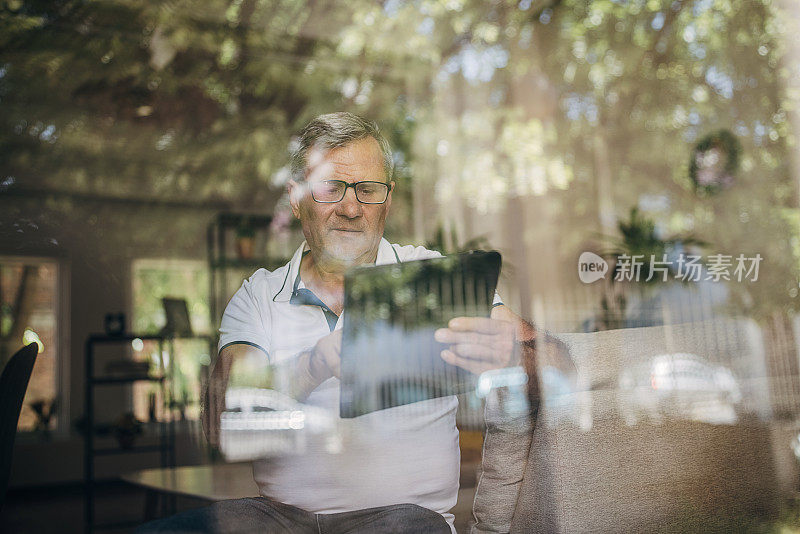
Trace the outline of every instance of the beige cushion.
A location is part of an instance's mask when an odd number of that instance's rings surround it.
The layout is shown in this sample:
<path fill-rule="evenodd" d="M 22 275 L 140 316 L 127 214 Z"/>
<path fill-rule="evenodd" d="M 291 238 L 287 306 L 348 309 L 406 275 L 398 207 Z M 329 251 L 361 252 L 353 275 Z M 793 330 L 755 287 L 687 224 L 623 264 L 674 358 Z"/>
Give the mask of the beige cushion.
<path fill-rule="evenodd" d="M 774 484 L 775 474 L 771 455 L 768 429 L 762 425 L 713 425 L 705 423 L 672 421 L 659 425 L 641 424 L 631 427 L 621 424 L 606 424 L 588 431 L 564 428 L 554 431 L 541 427 L 536 431 L 518 497 L 511 526 L 511 532 L 652 532 L 672 529 L 683 532 L 724 531 L 757 513 L 774 510 L 778 501 Z"/>
<path fill-rule="evenodd" d="M 748 424 L 720 425 L 668 418 L 661 425 L 645 419 L 635 426 L 625 425 L 619 416 L 617 381 L 621 369 L 660 354 L 685 352 L 697 355 L 714 364 L 726 364 L 741 382 L 745 410 L 765 418 L 770 414 L 759 330 L 752 322 L 723 319 L 705 322 L 600 332 L 555 335 L 566 344 L 578 370 L 579 390 L 569 404 L 544 404 L 532 436 L 529 419 L 505 414 L 501 392 L 487 401 L 483 470 L 474 501 L 475 532 L 594 532 L 650 530 L 670 523 L 689 526 L 716 525 L 720 517 L 744 516 L 754 511 L 769 509 L 775 504 L 775 478 L 768 427 L 753 416 Z"/>

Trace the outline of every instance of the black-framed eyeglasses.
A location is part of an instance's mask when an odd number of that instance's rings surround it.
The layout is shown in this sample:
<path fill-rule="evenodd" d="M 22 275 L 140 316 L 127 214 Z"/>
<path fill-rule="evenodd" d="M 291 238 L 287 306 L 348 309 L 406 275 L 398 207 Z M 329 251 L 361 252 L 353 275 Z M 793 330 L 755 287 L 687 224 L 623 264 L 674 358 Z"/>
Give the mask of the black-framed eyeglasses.
<path fill-rule="evenodd" d="M 344 197 L 348 188 L 352 187 L 359 202 L 366 204 L 381 204 L 385 202 L 391 189 L 391 185 L 384 182 L 372 181 L 362 181 L 351 183 L 340 180 L 326 180 L 322 181 L 309 183 L 309 187 L 312 195 L 313 200 L 319 203 L 333 203 L 340 202 Z"/>

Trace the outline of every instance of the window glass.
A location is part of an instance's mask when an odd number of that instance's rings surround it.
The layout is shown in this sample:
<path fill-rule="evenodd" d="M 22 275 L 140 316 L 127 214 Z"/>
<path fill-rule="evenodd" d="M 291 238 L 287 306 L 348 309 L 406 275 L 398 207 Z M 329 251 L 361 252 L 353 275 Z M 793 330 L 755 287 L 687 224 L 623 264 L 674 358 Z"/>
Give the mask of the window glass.
<path fill-rule="evenodd" d="M 23 345 L 36 341 L 39 345 L 39 352 L 24 400 L 18 426 L 20 431 L 49 430 L 56 428 L 56 414 L 59 405 L 58 376 L 58 294 L 59 286 L 57 261 L 47 260 L 0 257 L 0 359 L 4 362 Z"/>
<path fill-rule="evenodd" d="M 201 260 L 143 259 L 134 261 L 132 268 L 133 302 L 132 331 L 143 335 L 159 333 L 167 322 L 161 298 L 185 299 L 193 333 L 199 337 L 209 333 L 208 283 L 208 271 L 206 263 Z M 199 403 L 203 369 L 210 361 L 208 340 L 202 337 L 177 339 L 163 346 L 165 365 L 169 365 L 170 354 L 174 354 L 174 398 L 168 403 L 178 417 L 196 419 L 199 415 Z M 148 420 L 163 413 L 160 386 L 154 383 L 135 383 L 134 388 L 134 413 L 139 420 Z M 159 342 L 150 340 L 144 340 L 132 346 L 135 359 L 152 361 L 154 370 L 159 364 Z M 151 404 L 155 404 L 155 414 L 151 413 Z"/>

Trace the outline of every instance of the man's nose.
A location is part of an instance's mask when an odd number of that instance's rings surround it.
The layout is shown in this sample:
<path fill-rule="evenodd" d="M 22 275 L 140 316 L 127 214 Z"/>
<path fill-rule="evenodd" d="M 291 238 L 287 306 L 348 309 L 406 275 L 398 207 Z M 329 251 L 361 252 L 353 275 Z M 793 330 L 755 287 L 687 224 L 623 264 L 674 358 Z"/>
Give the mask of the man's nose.
<path fill-rule="evenodd" d="M 357 199 L 354 188 L 348 187 L 342 200 L 337 203 L 337 214 L 351 219 L 362 215 L 362 204 Z"/>

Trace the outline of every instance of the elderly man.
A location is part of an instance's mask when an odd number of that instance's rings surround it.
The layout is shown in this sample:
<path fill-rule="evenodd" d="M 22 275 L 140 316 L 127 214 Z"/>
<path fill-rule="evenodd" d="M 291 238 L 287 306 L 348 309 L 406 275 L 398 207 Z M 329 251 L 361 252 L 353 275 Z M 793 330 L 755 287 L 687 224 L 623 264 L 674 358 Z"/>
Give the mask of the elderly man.
<path fill-rule="evenodd" d="M 350 113 L 332 113 L 315 118 L 303 131 L 293 161 L 293 179 L 287 184 L 292 210 L 301 223 L 305 239 L 288 264 L 272 272 L 260 269 L 245 282 L 228 304 L 221 324 L 220 350 L 210 386 L 223 392 L 233 363 L 241 358 L 254 357 L 268 360 L 274 371 L 274 387 L 308 404 L 338 413 L 341 334 L 345 270 L 357 265 L 405 262 L 440 255 L 425 248 L 392 244 L 382 237 L 394 190 L 391 150 L 375 124 Z M 375 412 L 344 422 L 348 435 L 339 451 L 311 442 L 301 454 L 254 462 L 254 475 L 262 497 L 222 502 L 148 525 L 146 531 L 219 532 L 452 532 L 453 516 L 447 512 L 456 504 L 459 478 L 458 431 L 455 424 L 456 397 L 444 397 Z M 490 317 L 458 317 L 435 333 L 438 340 L 450 345 L 440 356 L 446 361 L 476 373 L 512 364 L 515 339 L 532 339 L 531 328 L 498 302 Z M 218 439 L 220 402 L 210 402 L 205 416 L 206 428 L 212 444 Z"/>

